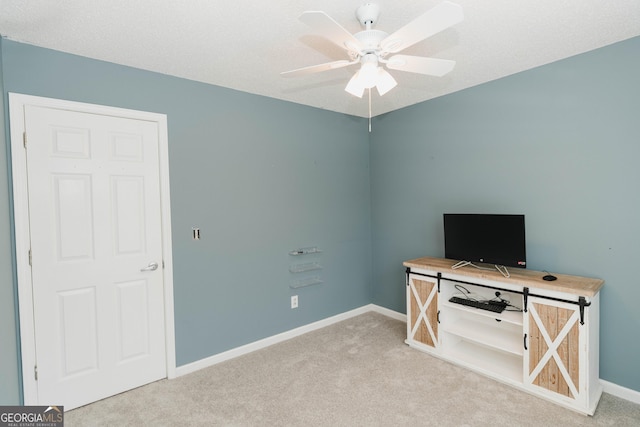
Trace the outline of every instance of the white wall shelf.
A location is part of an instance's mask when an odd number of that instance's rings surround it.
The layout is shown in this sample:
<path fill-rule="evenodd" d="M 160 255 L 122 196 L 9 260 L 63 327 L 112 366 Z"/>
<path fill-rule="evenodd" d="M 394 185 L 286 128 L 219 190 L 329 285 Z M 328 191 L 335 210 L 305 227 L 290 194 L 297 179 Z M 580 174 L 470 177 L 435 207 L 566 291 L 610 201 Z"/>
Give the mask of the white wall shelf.
<path fill-rule="evenodd" d="M 318 277 L 310 277 L 308 278 L 292 281 L 289 288 L 296 289 L 314 285 L 321 284 L 324 282 Z"/>
<path fill-rule="evenodd" d="M 320 253 L 323 251 L 321 250 L 314 246 L 315 247 L 310 247 L 300 248 L 293 250 L 289 252 L 289 255 L 296 256 L 306 255 L 311 254 Z"/>
<path fill-rule="evenodd" d="M 289 271 L 292 273 L 300 273 L 308 271 L 319 270 L 323 268 L 324 267 L 317 262 L 309 262 L 311 263 L 295 264 L 290 266 Z"/>

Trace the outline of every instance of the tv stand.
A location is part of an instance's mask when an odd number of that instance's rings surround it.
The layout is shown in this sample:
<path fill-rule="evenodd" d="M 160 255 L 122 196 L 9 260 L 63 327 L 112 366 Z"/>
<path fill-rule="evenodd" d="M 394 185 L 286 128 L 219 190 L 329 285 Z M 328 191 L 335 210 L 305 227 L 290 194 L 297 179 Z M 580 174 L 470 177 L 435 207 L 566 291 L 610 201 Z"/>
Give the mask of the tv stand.
<path fill-rule="evenodd" d="M 451 269 L 455 270 L 466 266 L 470 266 L 474 267 L 478 269 L 488 269 L 477 265 L 470 261 L 460 261 L 451 266 Z M 494 265 L 495 269 L 502 274 L 505 278 L 509 278 L 510 274 L 505 265 L 496 265 L 498 264 Z M 489 268 L 488 270 L 493 270 Z"/>
<path fill-rule="evenodd" d="M 426 257 L 404 262 L 406 269 L 407 313 L 407 345 L 448 361 L 478 372 L 522 390 L 585 414 L 593 415 L 602 392 L 599 375 L 599 291 L 605 282 L 598 279 L 556 274 L 558 280 L 550 282 L 541 279 L 546 273 L 515 268 L 509 278 L 493 269 L 454 269 L 456 260 Z M 448 302 L 457 291 L 456 286 L 462 286 L 470 292 L 491 299 L 497 293 L 517 308 L 497 313 Z"/>

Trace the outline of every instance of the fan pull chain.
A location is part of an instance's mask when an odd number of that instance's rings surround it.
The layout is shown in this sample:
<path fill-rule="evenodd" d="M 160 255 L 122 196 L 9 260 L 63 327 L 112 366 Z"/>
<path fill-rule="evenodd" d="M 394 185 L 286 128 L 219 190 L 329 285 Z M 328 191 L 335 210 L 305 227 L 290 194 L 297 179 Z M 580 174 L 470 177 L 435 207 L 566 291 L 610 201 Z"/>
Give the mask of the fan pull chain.
<path fill-rule="evenodd" d="M 369 132 L 370 134 L 372 129 L 371 124 L 372 113 L 371 104 L 371 88 L 368 88 L 368 97 L 369 115 Z"/>

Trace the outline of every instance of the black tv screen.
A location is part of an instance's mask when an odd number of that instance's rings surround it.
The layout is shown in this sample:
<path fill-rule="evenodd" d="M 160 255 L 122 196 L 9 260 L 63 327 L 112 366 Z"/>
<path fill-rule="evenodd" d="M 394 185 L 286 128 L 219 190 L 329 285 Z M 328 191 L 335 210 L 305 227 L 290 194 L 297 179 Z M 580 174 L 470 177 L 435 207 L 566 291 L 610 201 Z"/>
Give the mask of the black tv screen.
<path fill-rule="evenodd" d="M 445 245 L 445 258 L 463 261 L 487 263 L 502 266 L 526 268 L 525 229 L 524 215 L 496 214 L 450 214 L 443 214 Z"/>

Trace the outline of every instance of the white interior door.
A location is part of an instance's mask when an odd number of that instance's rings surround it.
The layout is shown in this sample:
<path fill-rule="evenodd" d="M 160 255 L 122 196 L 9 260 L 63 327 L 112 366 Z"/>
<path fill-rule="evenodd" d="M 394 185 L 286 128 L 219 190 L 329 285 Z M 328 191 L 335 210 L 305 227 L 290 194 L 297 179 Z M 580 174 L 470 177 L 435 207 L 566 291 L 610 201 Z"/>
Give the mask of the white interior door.
<path fill-rule="evenodd" d="M 163 260 L 163 235 L 159 164 L 159 131 L 157 122 L 54 108 L 26 105 L 23 110 L 26 135 L 26 165 L 31 256 L 31 276 L 37 403 L 63 405 L 68 410 L 165 377 L 167 370 Z"/>

